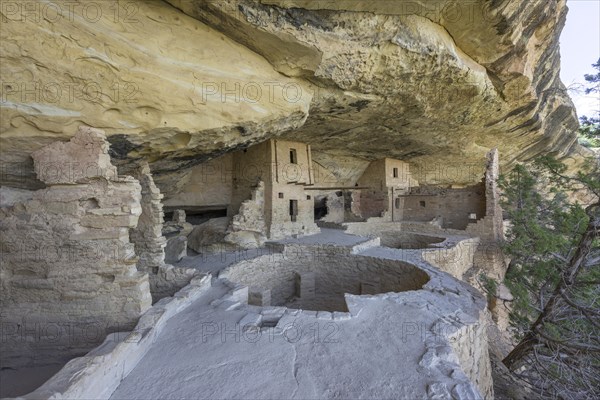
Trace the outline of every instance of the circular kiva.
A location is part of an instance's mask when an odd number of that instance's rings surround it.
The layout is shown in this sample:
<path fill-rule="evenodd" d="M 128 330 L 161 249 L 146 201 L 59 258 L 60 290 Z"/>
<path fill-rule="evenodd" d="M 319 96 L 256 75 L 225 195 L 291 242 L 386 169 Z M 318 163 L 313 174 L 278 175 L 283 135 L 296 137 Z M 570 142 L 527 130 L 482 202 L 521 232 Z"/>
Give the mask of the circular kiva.
<path fill-rule="evenodd" d="M 272 254 L 240 262 L 231 266 L 221 273 L 220 276 L 238 284 L 249 286 L 249 304 L 263 306 L 285 306 L 290 308 L 320 311 L 348 311 L 344 295 L 347 293 L 355 295 L 373 295 L 382 293 L 420 290 L 429 280 L 429 275 L 414 265 L 398 260 L 389 260 L 350 254 L 335 248 L 321 249 L 306 257 L 287 257 L 283 254 L 278 255 Z"/>

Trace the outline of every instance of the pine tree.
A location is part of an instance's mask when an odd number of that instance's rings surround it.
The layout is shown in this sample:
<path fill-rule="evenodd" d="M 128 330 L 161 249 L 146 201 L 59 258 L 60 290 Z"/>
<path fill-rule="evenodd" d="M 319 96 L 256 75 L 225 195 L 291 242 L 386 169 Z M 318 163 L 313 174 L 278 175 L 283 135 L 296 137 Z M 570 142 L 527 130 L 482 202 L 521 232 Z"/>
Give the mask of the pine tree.
<path fill-rule="evenodd" d="M 579 134 L 581 138 L 580 143 L 589 147 L 600 147 L 600 108 L 596 112 L 596 116 L 589 117 L 584 115 L 580 119 L 581 127 L 580 125 Z M 598 62 L 592 65 L 596 70 L 596 74 L 586 74 L 584 77 L 590 86 L 585 90 L 585 94 L 596 93 L 600 94 L 600 58 Z"/>
<path fill-rule="evenodd" d="M 498 182 L 504 194 L 504 207 L 512 224 L 509 230 L 505 250 L 512 260 L 506 275 L 506 283 L 515 298 L 510 321 L 518 334 L 519 342 L 503 361 L 512 370 L 541 394 L 559 398 L 600 398 L 600 175 L 597 160 L 592 160 L 576 175 L 567 175 L 566 166 L 550 157 L 542 157 L 529 166 L 519 165 Z M 585 193 L 588 200 L 585 207 L 571 200 L 574 192 Z"/>

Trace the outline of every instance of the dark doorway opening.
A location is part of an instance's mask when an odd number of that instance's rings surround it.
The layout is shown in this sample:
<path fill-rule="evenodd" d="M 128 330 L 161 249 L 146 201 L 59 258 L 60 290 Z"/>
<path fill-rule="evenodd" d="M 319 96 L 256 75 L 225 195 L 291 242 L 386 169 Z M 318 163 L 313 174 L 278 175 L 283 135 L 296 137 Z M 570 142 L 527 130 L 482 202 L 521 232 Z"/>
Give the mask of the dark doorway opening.
<path fill-rule="evenodd" d="M 289 203 L 289 211 L 290 217 L 292 222 L 296 222 L 298 213 L 298 200 L 290 200 Z"/>

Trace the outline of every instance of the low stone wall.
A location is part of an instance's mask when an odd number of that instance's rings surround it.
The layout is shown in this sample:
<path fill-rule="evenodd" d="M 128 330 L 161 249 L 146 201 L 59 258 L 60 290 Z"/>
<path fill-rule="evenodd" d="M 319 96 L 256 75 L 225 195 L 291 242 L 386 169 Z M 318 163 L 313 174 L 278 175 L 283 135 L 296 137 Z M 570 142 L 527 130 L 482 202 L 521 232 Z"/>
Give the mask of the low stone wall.
<path fill-rule="evenodd" d="M 380 259 L 353 254 L 351 247 L 322 246 L 302 246 L 286 247 L 282 253 L 264 256 L 238 263 L 224 270 L 219 276 L 234 282 L 249 286 L 251 293 L 270 290 L 272 305 L 285 305 L 297 296 L 297 275 L 314 273 L 314 298 L 302 297 L 293 301 L 295 307 L 328 311 L 345 311 L 344 294 L 373 294 L 387 292 L 397 292 L 420 289 L 429 279 L 427 273 L 404 261 Z"/>
<path fill-rule="evenodd" d="M 451 323 L 441 318 L 428 330 L 424 331 L 426 350 L 419 363 L 420 366 L 429 370 L 430 374 L 439 374 L 442 379 L 428 387 L 428 398 L 448 398 L 469 400 L 482 398 L 488 400 L 494 399 L 491 363 L 488 348 L 488 340 L 487 331 L 491 322 L 486 308 L 482 307 L 475 317 L 472 313 L 467 314 L 461 310 L 457 311 Z M 454 381 L 453 385 L 448 385 L 442 381 L 449 375 Z M 452 364 L 460 364 L 460 372 L 452 368 Z M 449 369 L 453 374 L 448 375 Z M 474 387 L 479 392 L 474 391 Z"/>
<path fill-rule="evenodd" d="M 467 239 L 459 240 L 447 247 L 438 249 L 427 249 L 422 252 L 423 259 L 433 265 L 457 278 L 462 280 L 466 272 L 474 266 L 474 259 L 479 243 L 479 238 L 469 238 Z"/>
<path fill-rule="evenodd" d="M 416 223 L 395 223 L 348 223 L 344 224 L 347 233 L 372 237 L 381 236 L 382 246 L 397 241 L 401 244 L 403 235 L 407 235 L 407 243 L 411 235 L 445 238 L 445 240 L 431 245 L 429 249 L 423 249 L 422 258 L 441 270 L 449 273 L 455 277 L 462 280 L 466 272 L 473 267 L 476 256 L 482 253 L 479 239 L 471 237 L 464 231 L 439 228 L 433 225 Z"/>
<path fill-rule="evenodd" d="M 163 298 L 172 296 L 177 292 L 189 284 L 193 277 L 197 275 L 197 270 L 190 268 L 182 268 L 166 264 L 160 267 L 159 267 L 157 271 L 149 274 L 150 290 L 152 294 L 153 302 L 156 302 Z"/>
<path fill-rule="evenodd" d="M 493 398 L 492 383 L 492 375 L 490 359 L 488 351 L 488 329 L 492 324 L 488 310 L 484 308 L 480 313 L 478 321 L 464 321 L 467 322 L 473 322 L 464 325 L 450 336 L 450 344 L 458 358 L 463 371 L 474 385 L 477 386 L 480 392 L 485 399 Z"/>
<path fill-rule="evenodd" d="M 72 360 L 49 380 L 36 390 L 20 398 L 26 400 L 51 399 L 108 399 L 116 389 L 124 378 L 129 374 L 156 341 L 168 320 L 194 303 L 210 286 L 211 275 L 203 275 L 199 274 L 183 289 L 176 293 L 174 297 L 163 298 L 140 317 L 139 321 L 132 332 L 119 332 L 109 335 L 102 344 L 84 356 Z"/>
<path fill-rule="evenodd" d="M 363 236 L 374 237 L 380 236 L 381 232 L 399 231 L 406 232 L 412 232 L 422 234 L 442 235 L 440 236 L 452 235 L 471 236 L 466 231 L 445 228 L 441 228 L 438 226 L 433 224 L 420 222 L 401 222 L 381 221 L 374 219 L 372 219 L 367 222 L 348 222 L 341 225 L 344 227 L 346 233 Z"/>
<path fill-rule="evenodd" d="M 431 247 L 436 244 L 440 244 L 446 240 L 445 237 L 420 234 L 408 232 L 396 231 L 382 231 L 380 234 L 380 238 L 382 246 L 400 249 L 419 249 Z"/>

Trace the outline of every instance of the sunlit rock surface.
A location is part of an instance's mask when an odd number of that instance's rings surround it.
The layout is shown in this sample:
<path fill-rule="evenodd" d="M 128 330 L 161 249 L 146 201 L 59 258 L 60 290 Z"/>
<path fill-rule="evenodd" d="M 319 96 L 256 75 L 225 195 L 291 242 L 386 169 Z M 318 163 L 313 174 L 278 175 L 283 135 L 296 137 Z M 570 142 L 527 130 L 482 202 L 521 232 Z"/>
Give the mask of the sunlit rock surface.
<path fill-rule="evenodd" d="M 111 144 L 111 156 L 124 172 L 138 159 L 147 159 L 157 183 L 167 199 L 180 190 L 178 183 L 192 166 L 229 151 L 278 135 L 309 143 L 323 158 L 350 159 L 358 166 L 366 160 L 388 156 L 411 162 L 416 179 L 430 183 L 467 183 L 480 180 L 485 152 L 498 146 L 503 168 L 541 153 L 554 152 L 563 157 L 577 157 L 581 152 L 573 133 L 577 123 L 573 106 L 559 78 L 558 38 L 566 17 L 565 1 L 496 1 L 492 2 L 400 1 L 171 0 L 133 3 L 132 8 L 121 7 L 119 16 L 106 5 L 97 21 L 83 14 L 84 1 L 74 7 L 73 18 L 41 18 L 36 22 L 10 9 L 2 26 L 2 100 L 1 107 L 2 183 L 21 188 L 39 188 L 28 153 L 56 139 L 68 139 L 81 123 L 107 130 Z"/>

